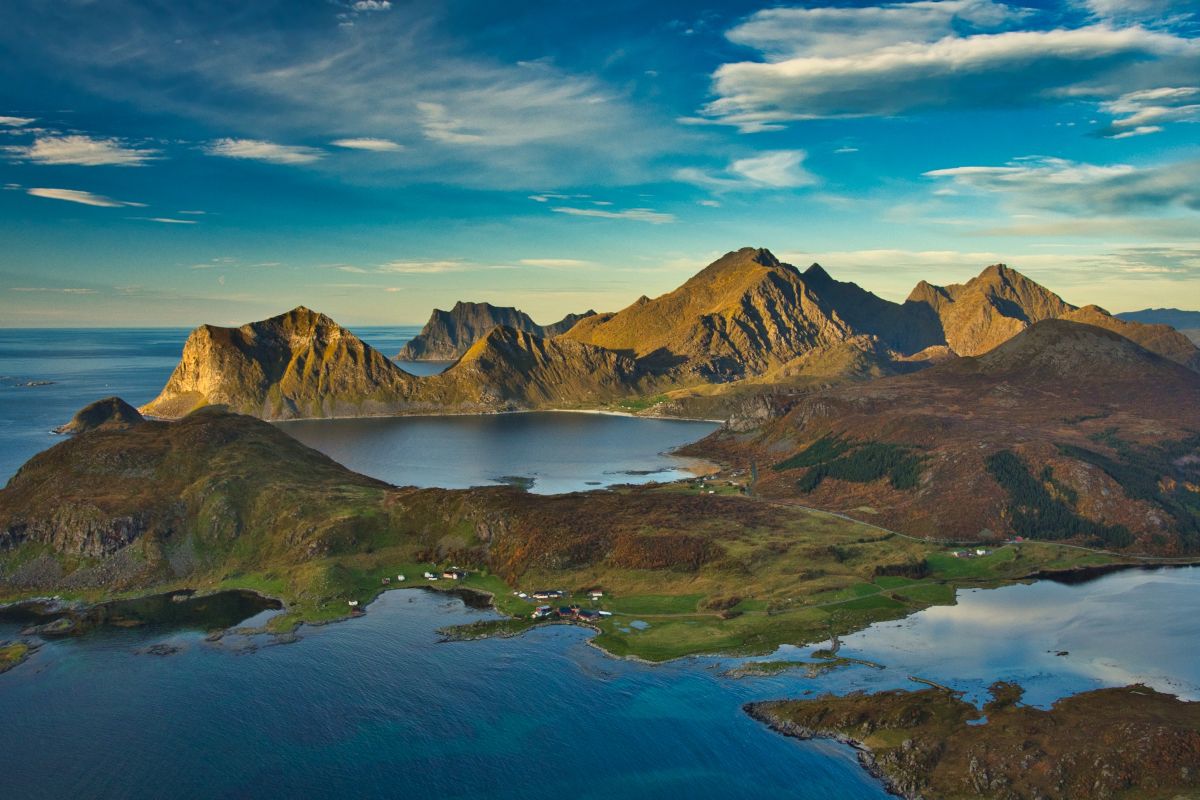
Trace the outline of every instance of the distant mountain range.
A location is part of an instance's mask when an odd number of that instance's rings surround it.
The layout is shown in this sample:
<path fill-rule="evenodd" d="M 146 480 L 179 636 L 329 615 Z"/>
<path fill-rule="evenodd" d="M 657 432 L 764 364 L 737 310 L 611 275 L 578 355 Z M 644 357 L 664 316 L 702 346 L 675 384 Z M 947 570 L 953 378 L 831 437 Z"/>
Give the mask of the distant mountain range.
<path fill-rule="evenodd" d="M 437 360 L 453 361 L 463 355 L 476 342 L 497 326 L 503 326 L 544 338 L 551 338 L 566 332 L 581 319 L 596 314 L 592 310 L 579 314 L 569 314 L 558 322 L 545 326 L 538 325 L 526 314 L 513 307 L 498 307 L 490 304 L 458 301 L 449 312 L 436 308 L 421 332 L 400 351 L 396 358 L 402 361 Z"/>
<path fill-rule="evenodd" d="M 672 292 L 654 299 L 642 298 L 621 312 L 573 316 L 539 332 L 494 323 L 477 338 L 474 333 L 498 318 L 537 328 L 522 312 L 480 304 L 458 303 L 452 312 L 436 311 L 425 331 L 402 355 L 456 354 L 457 362 L 439 376 L 413 377 L 326 316 L 305 308 L 236 329 L 201 325 L 189 336 L 181 361 L 161 395 L 141 410 L 152 416 L 178 417 L 204 405 L 222 405 L 267 419 L 557 407 L 592 407 L 680 388 L 753 380 L 760 384 L 867 378 L 910 371 L 941 361 L 988 352 L 1041 320 L 1062 319 L 1106 328 L 1190 369 L 1200 369 L 1200 350 L 1172 327 L 1121 320 L 1094 306 L 1078 308 L 1010 268 L 995 264 L 965 284 L 940 287 L 921 282 L 902 305 L 884 300 L 854 284 L 835 280 L 817 264 L 802 272 L 761 249 L 747 248 L 725 255 Z M 571 325 L 568 331 L 552 338 L 541 334 Z"/>
<path fill-rule="evenodd" d="M 1200 344 L 1200 311 L 1193 311 L 1170 308 L 1156 308 L 1137 311 L 1119 313 L 1116 316 L 1122 319 L 1147 324 L 1165 324 L 1177 329 L 1195 343 Z"/>

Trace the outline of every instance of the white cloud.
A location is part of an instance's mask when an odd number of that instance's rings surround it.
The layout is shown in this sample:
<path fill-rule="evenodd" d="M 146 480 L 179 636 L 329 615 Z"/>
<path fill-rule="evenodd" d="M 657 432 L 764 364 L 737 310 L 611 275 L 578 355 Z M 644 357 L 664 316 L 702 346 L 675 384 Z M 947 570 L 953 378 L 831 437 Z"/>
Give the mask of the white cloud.
<path fill-rule="evenodd" d="M 375 138 L 345 138 L 332 141 L 332 145 L 343 148 L 379 152 L 397 152 L 405 149 L 404 145 L 387 139 Z"/>
<path fill-rule="evenodd" d="M 0 125 L 12 127 L 23 127 L 36 121 L 36 118 L 29 118 L 13 116 L 0 116 Z"/>
<path fill-rule="evenodd" d="M 1200 86 L 1183 87 L 1163 87 L 1129 92 L 1116 99 L 1101 104 L 1101 110 L 1118 117 L 1099 134 L 1114 140 L 1160 132 L 1164 123 L 1185 121 L 1190 122 L 1200 121 Z"/>
<path fill-rule="evenodd" d="M 8 291 L 27 293 L 59 293 L 81 295 L 97 294 L 97 290 L 89 288 L 82 288 L 70 287 L 66 288 L 44 287 L 12 287 Z"/>
<path fill-rule="evenodd" d="M 935 41 L 954 32 L 955 25 L 989 29 L 1024 16 L 1022 12 L 1006 5 L 987 0 L 931 0 L 922 2 L 904 2 L 862 7 L 773 8 L 757 12 L 725 34 L 730 41 L 758 50 L 774 61 L 800 56 L 843 56 L 871 51 L 897 44 Z"/>
<path fill-rule="evenodd" d="M 481 134 L 463 130 L 464 121 L 451 116 L 443 104 L 424 101 L 417 103 L 417 109 L 421 119 L 421 125 L 426 138 L 439 142 L 453 144 L 477 144 L 486 141 Z"/>
<path fill-rule="evenodd" d="M 158 157 L 159 150 L 155 149 L 127 147 L 121 140 L 114 138 L 94 138 L 84 135 L 65 135 L 61 136 L 38 136 L 31 145 L 9 146 L 4 149 L 21 160 L 47 165 L 112 166 L 140 166 Z"/>
<path fill-rule="evenodd" d="M 526 259 L 520 259 L 519 263 L 523 265 L 529 266 L 551 268 L 567 268 L 588 266 L 591 262 L 577 259 L 561 258 L 528 258 Z"/>
<path fill-rule="evenodd" d="M 206 215 L 207 212 L 200 210 L 180 210 L 176 213 L 184 215 Z"/>
<path fill-rule="evenodd" d="M 1082 5 L 1096 16 L 1103 19 L 1113 19 L 1122 20 L 1139 19 L 1160 20 L 1175 15 L 1194 14 L 1196 10 L 1194 0 L 1083 0 Z"/>
<path fill-rule="evenodd" d="M 117 200 L 104 196 L 81 190 L 76 190 L 56 188 L 29 188 L 26 193 L 32 196 L 58 200 L 98 207 L 146 207 L 144 203 Z"/>
<path fill-rule="evenodd" d="M 722 174 L 714 174 L 695 168 L 679 169 L 674 175 L 678 180 L 718 191 L 797 188 L 815 184 L 818 180 L 802 166 L 807 154 L 802 150 L 784 150 L 764 153 L 760 155 L 732 161 Z"/>
<path fill-rule="evenodd" d="M 305 164 L 314 162 L 322 158 L 325 154 L 322 150 L 308 146 L 282 145 L 268 141 L 252 139 L 222 138 L 209 143 L 203 150 L 209 155 L 240 159 L 247 159 L 279 164 Z"/>
<path fill-rule="evenodd" d="M 197 224 L 197 220 L 190 220 L 162 217 L 133 217 L 132 219 L 165 224 L 175 224 L 192 225 Z"/>
<path fill-rule="evenodd" d="M 700 121 L 730 124 L 747 133 L 778 129 L 791 121 L 821 118 L 893 115 L 944 108 L 1010 108 L 1060 102 L 1073 98 L 1102 100 L 1147 87 L 1148 80 L 1161 85 L 1162 75 L 1200 76 L 1200 41 L 1172 33 L 1135 26 L 1118 28 L 1106 23 L 1072 29 L 1004 31 L 963 35 L 950 31 L 923 39 L 908 30 L 865 30 L 853 27 L 794 33 L 800 47 L 794 52 L 762 36 L 742 36 L 748 43 L 759 42 L 766 60 L 723 64 L 712 76 L 716 98 L 702 108 Z M 852 17 L 869 9 L 843 10 Z M 917 3 L 909 5 L 922 7 L 941 4 Z"/>
<path fill-rule="evenodd" d="M 383 273 L 414 274 L 433 274 L 462 271 L 470 268 L 472 266 L 460 260 L 431 260 L 427 261 L 415 260 L 395 260 L 380 265 L 377 271 Z"/>
<path fill-rule="evenodd" d="M 711 199 L 703 199 L 698 201 L 697 200 L 697 204 L 702 206 L 714 208 L 720 207 L 721 203 L 719 201 Z"/>
<path fill-rule="evenodd" d="M 663 224 L 676 222 L 676 218 L 673 214 L 658 212 L 651 209 L 639 208 L 617 211 L 610 211 L 592 208 L 556 207 L 550 210 L 557 213 L 578 216 L 639 221 L 654 224 Z"/>
<path fill-rule="evenodd" d="M 1069 213 L 1110 214 L 1146 213 L 1178 207 L 1200 212 L 1200 159 L 1142 167 L 1122 164 L 1098 165 L 1079 163 L 1059 158 L 1032 157 L 1013 161 L 1003 166 L 966 166 L 925 172 L 926 177 L 949 180 L 961 187 L 1008 196 L 1020 207 Z"/>
<path fill-rule="evenodd" d="M 359 12 L 382 11 L 390 10 L 392 6 L 390 0 L 358 0 L 352 4 L 352 9 Z"/>

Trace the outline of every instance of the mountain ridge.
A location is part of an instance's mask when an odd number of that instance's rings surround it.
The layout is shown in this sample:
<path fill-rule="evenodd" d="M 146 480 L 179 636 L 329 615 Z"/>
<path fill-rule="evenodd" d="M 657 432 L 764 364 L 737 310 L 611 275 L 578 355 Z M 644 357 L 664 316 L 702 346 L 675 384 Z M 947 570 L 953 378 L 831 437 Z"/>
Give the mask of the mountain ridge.
<path fill-rule="evenodd" d="M 460 357 L 479 339 L 497 326 L 502 325 L 548 339 L 566 332 L 580 320 L 597 313 L 593 310 L 578 314 L 573 313 L 554 323 L 543 326 L 536 323 L 525 313 L 514 307 L 495 306 L 490 303 L 458 301 L 449 311 L 434 308 L 429 320 L 415 338 L 407 343 L 396 356 L 397 361 L 439 360 L 452 361 Z"/>

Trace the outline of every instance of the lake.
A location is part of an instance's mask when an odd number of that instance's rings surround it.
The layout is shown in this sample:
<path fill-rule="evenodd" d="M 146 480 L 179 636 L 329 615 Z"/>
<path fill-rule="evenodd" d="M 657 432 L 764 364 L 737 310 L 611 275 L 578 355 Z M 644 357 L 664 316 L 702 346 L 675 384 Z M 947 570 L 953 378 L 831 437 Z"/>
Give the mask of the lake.
<path fill-rule="evenodd" d="M 499 478 L 532 478 L 532 491 L 546 493 L 572 491 L 606 485 L 675 479 L 689 475 L 688 468 L 701 462 L 664 455 L 665 451 L 696 440 L 715 429 L 713 423 L 631 418 L 589 414 L 542 413 L 504 415 L 308 421 L 282 424 L 281 428 L 350 468 L 399 485 L 454 488 L 497 483 Z M 28 458 L 62 440 L 51 432 L 89 402 L 116 394 L 137 407 L 153 399 L 172 374 L 189 331 L 185 329 L 0 329 L 0 485 L 7 481 Z M 357 328 L 355 333 L 385 354 L 394 354 L 420 330 L 414 326 Z M 399 366 L 417 375 L 435 374 L 448 366 L 447 362 L 403 362 Z"/>
<path fill-rule="evenodd" d="M 282 430 L 355 471 L 398 485 L 455 488 L 501 483 L 519 477 L 533 492 L 550 494 L 591 489 L 612 484 L 675 480 L 692 474 L 688 468 L 703 466 L 702 461 L 669 455 L 665 452 L 703 437 L 719 426 L 706 422 L 646 419 L 612 415 L 563 412 L 539 412 L 474 416 L 420 417 L 293 421 L 279 424 Z"/>

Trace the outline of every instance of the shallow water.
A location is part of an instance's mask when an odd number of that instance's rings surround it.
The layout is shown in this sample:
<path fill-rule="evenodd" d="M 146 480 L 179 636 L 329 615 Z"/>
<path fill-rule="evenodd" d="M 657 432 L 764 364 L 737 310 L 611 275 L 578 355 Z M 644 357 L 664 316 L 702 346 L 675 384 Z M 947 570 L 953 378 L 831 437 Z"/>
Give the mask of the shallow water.
<path fill-rule="evenodd" d="M 467 610 L 458 599 L 408 589 L 387 593 L 359 620 L 302 631 L 302 641 L 243 654 L 235 642 L 207 643 L 199 634 L 149 635 L 142 631 L 119 631 L 48 643 L 25 664 L 0 678 L 0 748 L 5 754 L 5 795 L 25 798 L 92 797 L 413 797 L 431 793 L 444 797 L 701 798 L 885 798 L 885 793 L 860 770 L 848 750 L 825 743 L 800 744 L 775 735 L 740 712 L 742 702 L 767 696 L 747 682 L 730 682 L 692 663 L 651 667 L 612 659 L 585 645 L 586 631 L 564 627 L 545 628 L 520 639 L 438 644 L 436 627 L 478 619 L 490 612 Z M 174 644 L 183 651 L 166 657 L 134 653 L 154 643 Z"/>
<path fill-rule="evenodd" d="M 699 439 L 716 429 L 715 423 L 634 418 L 614 415 L 556 412 L 539 412 L 474 416 L 418 417 L 299 421 L 279 423 L 283 431 L 356 471 L 398 485 L 456 488 L 511 482 L 512 478 L 532 479 L 531 492 L 548 494 L 585 490 L 612 484 L 675 480 L 692 474 L 687 468 L 703 465 L 701 461 L 665 454 L 669 450 Z"/>

